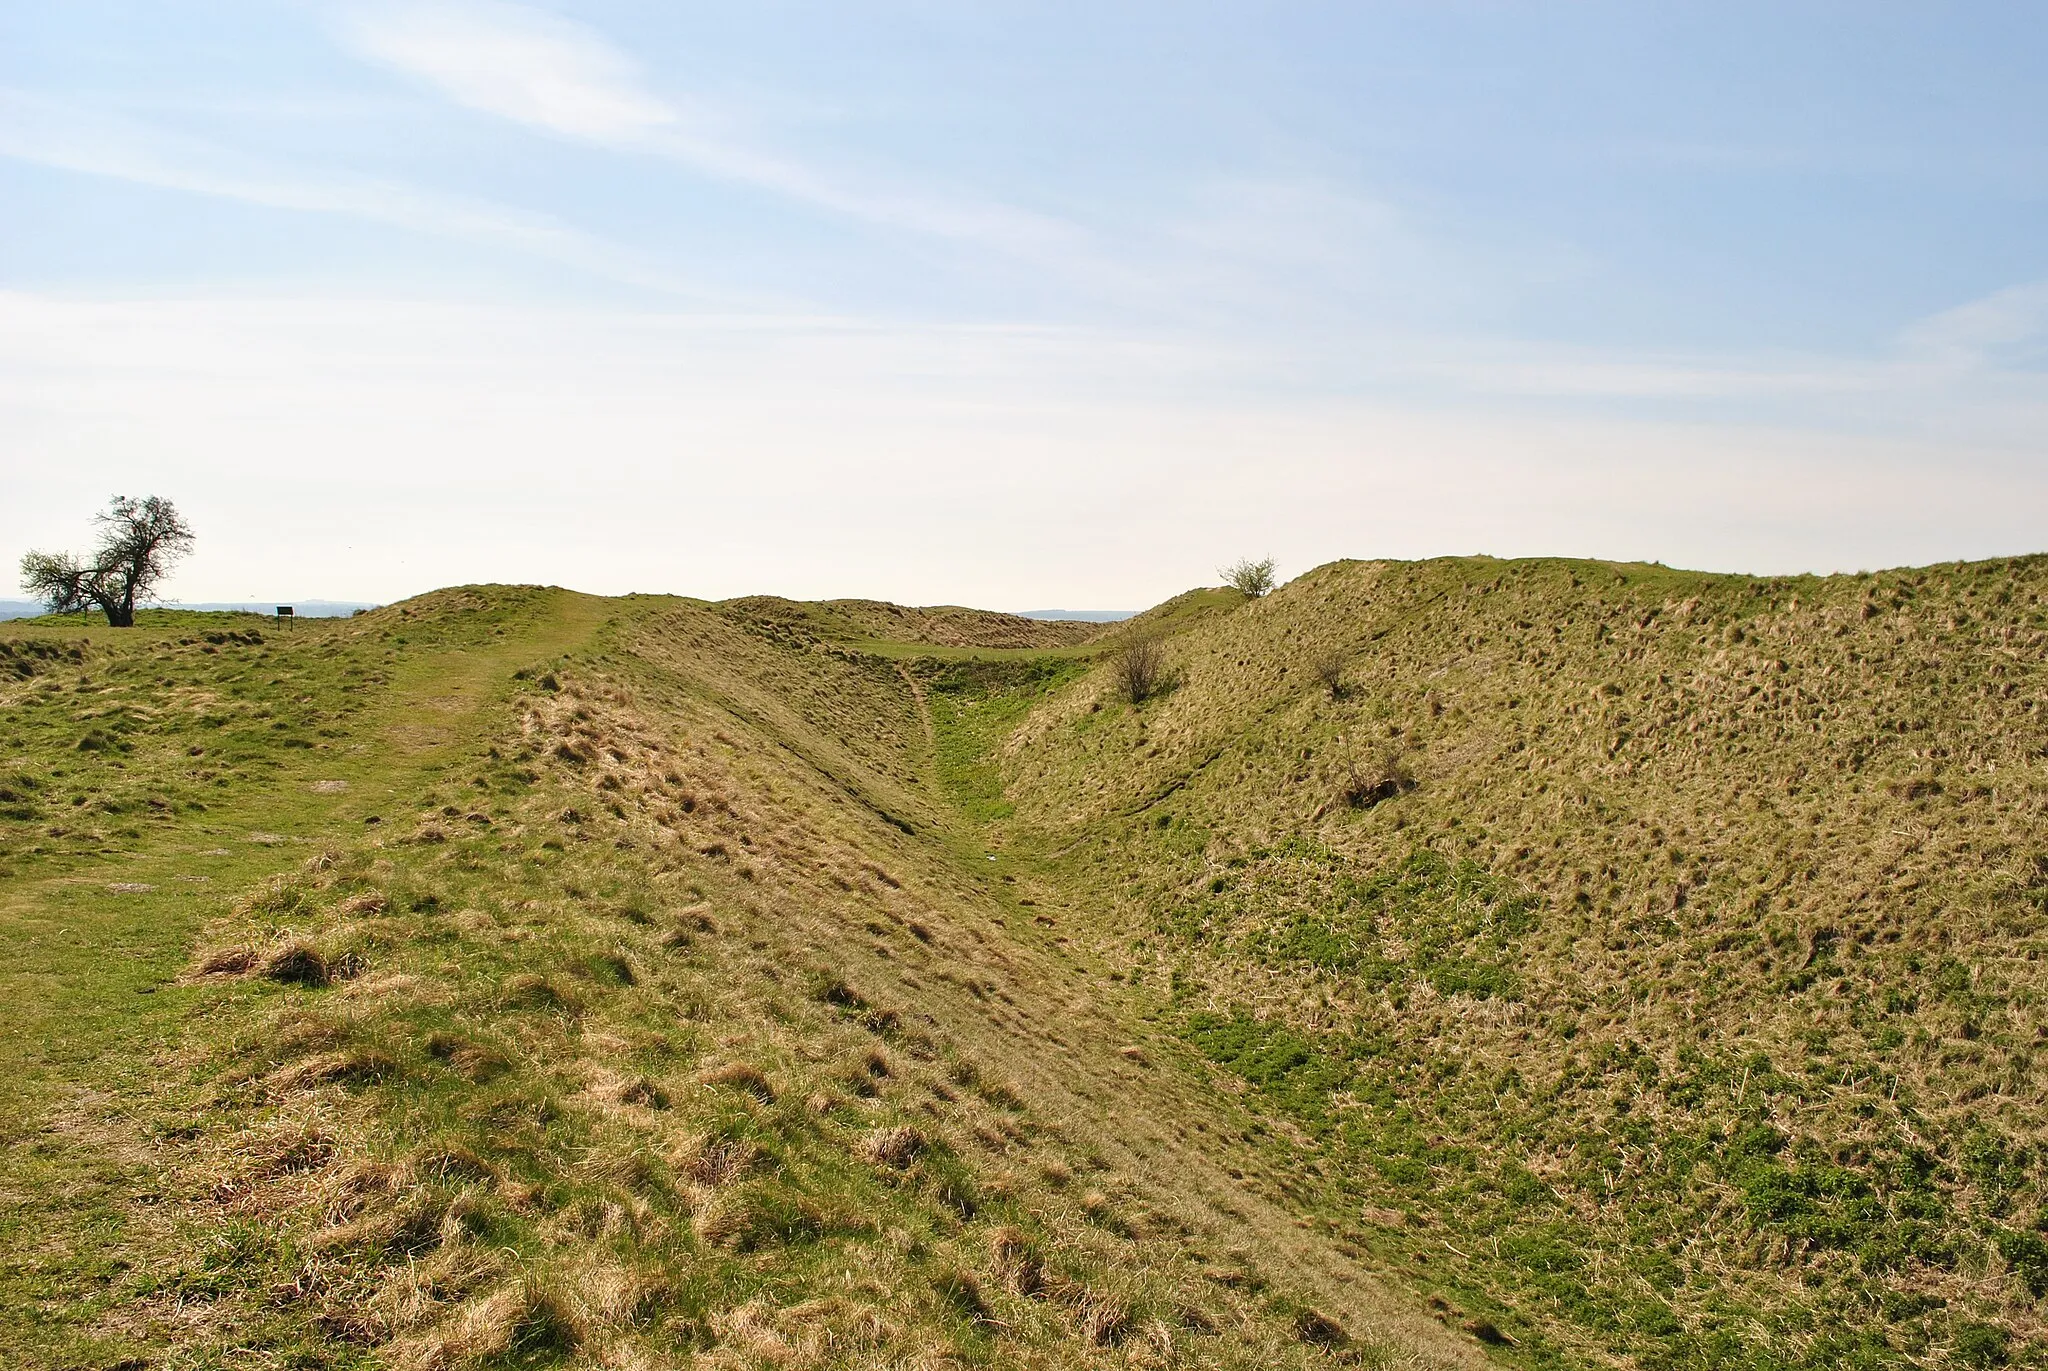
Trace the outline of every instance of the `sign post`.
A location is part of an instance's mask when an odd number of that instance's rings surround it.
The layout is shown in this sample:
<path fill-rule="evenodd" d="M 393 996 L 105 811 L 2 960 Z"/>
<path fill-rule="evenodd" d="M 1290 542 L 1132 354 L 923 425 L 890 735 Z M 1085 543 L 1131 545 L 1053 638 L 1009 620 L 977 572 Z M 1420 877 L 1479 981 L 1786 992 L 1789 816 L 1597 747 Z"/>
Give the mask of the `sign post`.
<path fill-rule="evenodd" d="M 276 614 L 279 621 L 289 624 L 294 620 L 294 607 L 287 605 L 276 606 Z"/>

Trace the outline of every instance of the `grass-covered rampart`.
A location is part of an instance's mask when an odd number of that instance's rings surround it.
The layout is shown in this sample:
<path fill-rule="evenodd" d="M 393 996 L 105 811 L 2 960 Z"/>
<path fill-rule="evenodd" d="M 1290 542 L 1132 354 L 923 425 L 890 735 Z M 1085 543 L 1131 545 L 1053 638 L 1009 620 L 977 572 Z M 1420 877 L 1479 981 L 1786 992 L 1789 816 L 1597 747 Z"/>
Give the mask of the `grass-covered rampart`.
<path fill-rule="evenodd" d="M 1667 1366 L 2030 1365 L 2044 1357 L 2040 1298 L 2048 1157 L 2041 1151 L 2044 756 L 2048 756 L 2048 564 L 2034 558 L 1854 577 L 1757 579 L 1604 564 L 1476 561 L 1332 565 L 1171 638 L 1178 689 L 1138 710 L 1118 701 L 1105 676 L 1039 709 L 1003 746 L 1011 841 L 1057 854 L 1127 949 L 1128 975 L 1163 992 L 1184 1037 L 1275 1126 L 1269 1182 L 1336 1235 L 1515 1344 L 1505 1355 L 1545 1363 L 1614 1355 Z"/>
<path fill-rule="evenodd" d="M 991 672 L 1021 693 L 966 730 L 989 743 L 1074 667 L 933 662 L 880 653 L 722 608 L 644 596 L 620 603 L 520 588 L 475 588 L 297 629 L 165 613 L 125 633 L 32 623 L 0 636 L 0 755 L 8 765 L 0 901 L 9 1120 L 0 1170 L 0 1361 L 31 1367 L 507 1367 L 1458 1364 L 1464 1352 L 1413 1317 L 1302 1262 L 1284 1218 L 1235 1193 L 1217 1164 L 1153 1168 L 1159 1122 L 1209 1107 L 1120 1053 L 1130 1025 L 1092 992 L 1072 953 L 1010 928 L 1025 911 L 961 815 L 989 782 L 925 708 L 955 673 Z M 947 613 L 933 636 L 972 635 L 975 616 Z"/>
<path fill-rule="evenodd" d="M 0 1065 L 14 1098 L 0 1181 L 0 1353 L 24 1366 L 1097 1365 L 1993 1366 L 2048 1357 L 2048 1160 L 2040 1135 L 2048 885 L 2048 563 L 2025 559 L 1855 577 L 1756 579 L 1592 563 L 1459 561 L 1326 566 L 1260 600 L 1196 591 L 1112 633 L 859 602 L 596 600 L 551 590 L 477 587 L 290 631 L 249 617 L 158 614 L 131 632 L 34 623 L 0 632 Z M 1100 654 L 1140 632 L 1162 634 L 1171 688 L 1133 707 Z"/>

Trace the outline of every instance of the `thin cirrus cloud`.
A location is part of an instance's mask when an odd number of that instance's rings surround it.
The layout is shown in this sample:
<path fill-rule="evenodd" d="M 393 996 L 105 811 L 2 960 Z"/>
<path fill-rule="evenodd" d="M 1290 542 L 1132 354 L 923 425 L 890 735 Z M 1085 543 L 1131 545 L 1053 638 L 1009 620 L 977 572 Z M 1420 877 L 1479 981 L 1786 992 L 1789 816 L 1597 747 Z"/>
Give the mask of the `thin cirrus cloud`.
<path fill-rule="evenodd" d="M 23 91 L 0 89 L 0 156 L 75 173 L 292 211 L 335 215 L 444 238 L 511 249 L 623 284 L 683 297 L 729 299 L 729 295 L 683 277 L 654 260 L 540 214 L 484 200 L 424 190 L 398 182 L 340 172 L 287 169 L 197 138 L 171 133 L 108 112 Z"/>
<path fill-rule="evenodd" d="M 1329 346 L 1340 360 L 1317 359 L 1313 342 L 1247 350 L 1201 331 L 1169 350 L 1181 366 L 1206 374 L 1226 362 L 1241 375 L 1270 370 L 1276 379 L 1307 364 L 1336 372 L 1364 366 L 1382 386 L 1420 387 L 1438 397 L 1479 396 L 1646 402 L 1736 402 L 1762 398 L 1832 408 L 1877 397 L 1886 414 L 1913 400 L 1935 400 L 1950 426 L 2012 441 L 2043 418 L 2040 368 L 2029 365 L 2048 325 L 2048 281 L 2007 287 L 1930 316 L 1902 330 L 1888 356 L 1865 358 L 1616 353 L 1537 340 L 1414 336 L 1384 329 L 1344 331 Z M 0 155 L 71 171 L 299 212 L 335 215 L 455 240 L 497 246 L 676 299 L 744 309 L 770 327 L 802 326 L 817 313 L 799 303 L 748 298 L 686 278 L 659 260 L 530 210 L 343 172 L 286 168 L 213 144 L 66 101 L 0 88 Z M 1330 221 L 1387 239 L 1390 218 L 1373 203 L 1342 201 L 1333 215 L 1326 190 L 1308 198 L 1264 183 L 1222 201 L 1261 207 L 1251 224 L 1233 224 L 1217 209 L 1180 233 L 1185 274 L 1202 274 L 1210 298 L 1257 297 L 1286 286 L 1266 278 L 1267 268 L 1299 259 L 1328 268 L 1344 265 L 1340 246 L 1327 231 Z M 549 111 L 558 131 L 598 130 L 623 139 L 628 128 L 669 129 L 675 122 L 635 88 L 624 60 L 568 26 L 542 25 L 551 42 L 511 46 L 540 69 L 520 77 L 518 62 L 497 63 L 496 76 L 534 92 L 490 96 L 505 110 Z M 1129 300 L 1143 281 L 1176 273 L 1155 260 L 1148 277 L 1134 271 L 1120 281 Z M 1234 280 L 1231 264 L 1251 264 L 1257 241 L 1271 245 L 1256 269 Z M 405 50 L 420 56 L 427 36 L 446 38 L 452 30 L 419 30 Z M 1074 330 L 1055 330 L 1045 344 L 1059 351 L 1074 345 Z M 1142 346 L 1142 334 L 1118 328 L 1109 334 Z M 576 84 L 601 76 L 610 84 L 589 92 Z M 1973 399 L 1966 421 L 1953 413 L 1966 394 Z"/>
<path fill-rule="evenodd" d="M 2048 331 L 2048 280 L 2038 280 L 2007 287 L 1922 320 L 1904 332 L 1901 342 L 1915 356 L 1955 370 L 1975 369 L 2009 360 L 2023 363 L 2029 343 L 2038 348 Z"/>
<path fill-rule="evenodd" d="M 468 5 L 382 6 L 346 12 L 337 27 L 344 40 L 362 55 L 426 81 L 461 105 L 572 137 L 605 142 L 636 141 L 679 121 L 675 107 L 644 89 L 630 61 L 594 33 L 579 25 L 522 6 L 477 3 Z"/>
<path fill-rule="evenodd" d="M 662 157 L 718 179 L 755 187 L 847 218 L 977 243 L 1025 257 L 1071 257 L 1085 248 L 1084 237 L 1071 223 L 1008 206 L 866 184 L 822 172 L 798 160 L 753 147 L 731 133 L 729 115 L 701 102 L 685 102 L 650 91 L 633 61 L 590 28 L 525 6 L 470 0 L 464 3 L 362 6 L 342 12 L 334 28 L 342 43 L 359 55 L 424 84 L 458 105 L 563 137 Z"/>
<path fill-rule="evenodd" d="M 1399 270 L 1377 274 L 1449 282 L 1459 274 L 1435 269 L 1444 255 L 1398 224 L 1389 206 L 1313 179 L 1231 179 L 1198 191 L 1185 216 L 1121 238 L 1103 236 L 1066 219 L 1003 204 L 864 179 L 762 148 L 743 134 L 740 113 L 697 98 L 655 93 L 632 60 L 593 29 L 532 8 L 488 0 L 443 0 L 440 4 L 370 4 L 341 12 L 333 30 L 346 48 L 443 96 L 454 104 L 558 137 L 658 158 L 705 177 L 752 188 L 849 220 L 961 243 L 1044 270 L 1099 301 L 1168 317 L 1201 313 L 1202 302 L 1226 311 L 1296 309 L 1303 301 L 1280 277 L 1309 268 L 1360 267 L 1360 244 L 1397 249 Z"/>

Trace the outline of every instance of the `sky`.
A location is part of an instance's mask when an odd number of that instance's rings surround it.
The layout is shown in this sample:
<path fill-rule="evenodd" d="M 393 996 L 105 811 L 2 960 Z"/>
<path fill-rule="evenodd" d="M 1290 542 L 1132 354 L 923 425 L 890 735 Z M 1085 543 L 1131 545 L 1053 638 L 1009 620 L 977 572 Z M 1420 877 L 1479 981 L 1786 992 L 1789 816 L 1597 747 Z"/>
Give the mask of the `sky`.
<path fill-rule="evenodd" d="M 1271 554 L 1284 578 L 1336 557 L 1576 555 L 1765 574 L 1851 570 L 2048 550 L 2048 7 L 2009 3 L 1144 3 L 783 3 L 196 0 L 0 0 L 0 560 L 89 541 L 91 514 L 115 493 L 171 497 L 200 533 L 167 593 L 186 600 L 393 599 L 449 583 L 542 581 L 602 593 L 847 595 L 1008 608 L 1137 608 L 1214 579 L 1222 563 Z"/>

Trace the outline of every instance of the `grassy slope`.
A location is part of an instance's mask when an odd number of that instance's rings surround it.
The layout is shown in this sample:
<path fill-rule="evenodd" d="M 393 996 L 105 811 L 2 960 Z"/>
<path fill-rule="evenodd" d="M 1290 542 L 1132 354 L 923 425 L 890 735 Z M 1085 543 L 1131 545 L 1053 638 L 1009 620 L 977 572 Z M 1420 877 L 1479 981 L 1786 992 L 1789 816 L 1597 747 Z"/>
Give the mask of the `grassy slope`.
<path fill-rule="evenodd" d="M 1 1069 L 14 1096 L 0 1176 L 0 1361 L 30 1366 L 545 1365 L 1071 1365 L 1460 1364 L 1475 1350 L 1386 1300 L 1353 1264 L 1239 1179 L 1264 1134 L 1233 1102 L 1211 1103 L 1144 1015 L 1157 1008 L 1029 913 L 1008 858 L 980 842 L 968 789 L 996 732 L 953 728 L 957 673 L 996 669 L 1020 630 L 950 615 L 923 636 L 986 662 L 916 662 L 849 648 L 875 617 L 837 607 L 825 632 L 742 606 L 475 587 L 285 634 L 250 618 L 160 614 L 129 633 L 30 624 L 0 640 Z"/>
<path fill-rule="evenodd" d="M 11 1310 L 5 1351 L 22 1364 L 85 1364 L 90 1348 L 124 1341 L 113 1314 L 138 1268 L 166 1255 L 175 1221 L 164 1214 L 156 1144 L 179 1131 L 182 1095 L 165 1071 L 214 997 L 178 980 L 200 926 L 232 892 L 299 863 L 309 848 L 356 838 L 362 818 L 413 798 L 471 744 L 513 664 L 576 642 L 592 625 L 594 602 L 579 596 L 494 589 L 486 594 L 446 593 L 368 621 L 308 621 L 285 631 L 253 615 L 147 612 L 129 633 L 64 623 L 12 624 L 0 645 L 0 1039 L 0 1069 L 11 1098 L 0 1157 L 0 1298 Z"/>
<path fill-rule="evenodd" d="M 1074 643 L 951 612 L 931 622 L 861 603 L 591 601 L 554 592 L 466 590 L 285 637 L 251 621 L 178 615 L 130 634 L 30 626 L 0 640 L 0 909 L 7 1079 L 24 1083 L 1 1168 L 2 1356 L 28 1365 L 547 1364 L 988 1364 L 1279 1365 L 1332 1359 L 1556 1365 L 2038 1365 L 2048 1246 L 2039 1225 L 2042 683 L 2048 566 L 2033 560 L 1864 577 L 1762 581 L 1587 563 L 1477 561 L 1323 567 L 1256 605 L 1200 592 L 1155 610 L 1179 684 L 1134 712 Z M 1328 1351 L 1313 1305 L 1358 1337 Z M 1373 1271 L 1414 1289 L 1414 1307 L 1378 1292 Z"/>
<path fill-rule="evenodd" d="M 1258 603 L 1187 618 L 1171 642 L 1179 688 L 1135 711 L 1111 698 L 1105 672 L 1044 702 L 1002 743 L 1006 843 L 1071 931 L 1158 995 L 1185 1042 L 1275 1130 L 1262 1170 L 1268 1190 L 1440 1300 L 1447 1320 L 1492 1324 L 1538 1365 L 1627 1356 L 1650 1365 L 1987 1365 L 2045 1360 L 2036 1292 L 2048 1288 L 2040 1045 L 2048 852 L 2043 836 L 2048 562 L 2036 559 L 1854 577 L 1759 580 L 1590 563 L 1472 560 L 1323 567 Z M 1344 671 L 1336 695 L 1318 677 L 1326 661 Z"/>

